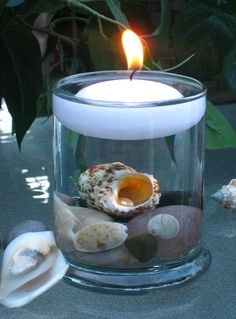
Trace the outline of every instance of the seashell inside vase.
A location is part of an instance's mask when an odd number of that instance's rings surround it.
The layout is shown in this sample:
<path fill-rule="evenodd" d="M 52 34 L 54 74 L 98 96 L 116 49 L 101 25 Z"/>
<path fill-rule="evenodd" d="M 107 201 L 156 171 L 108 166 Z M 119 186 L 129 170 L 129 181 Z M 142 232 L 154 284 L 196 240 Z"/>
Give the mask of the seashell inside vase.
<path fill-rule="evenodd" d="M 119 162 L 96 165 L 88 169 L 80 175 L 77 186 L 82 199 L 86 201 L 87 205 L 112 215 L 126 217 L 131 217 L 139 214 L 154 207 L 158 204 L 161 195 L 158 181 L 151 175 L 137 172 L 132 168 Z"/>
<path fill-rule="evenodd" d="M 83 252 L 96 252 L 108 250 L 115 248 L 119 246 L 124 243 L 124 242 L 128 236 L 128 228 L 124 225 L 119 223 L 111 222 L 99 222 L 101 223 L 92 224 L 85 227 L 75 235 L 74 242 L 76 249 Z"/>
<path fill-rule="evenodd" d="M 95 223 L 112 221 L 112 218 L 106 214 L 96 210 L 82 207 L 69 206 L 62 201 L 61 198 L 54 193 L 54 204 L 55 226 L 55 232 L 56 240 L 60 248 L 67 252 L 74 250 L 74 240 L 75 236 L 82 228 L 91 224 L 95 224 Z"/>
<path fill-rule="evenodd" d="M 60 250 L 57 248 L 54 237 L 53 232 L 49 231 L 44 231 L 40 232 L 31 232 L 22 234 L 9 243 L 3 255 L 1 271 L 0 296 L 0 303 L 8 307 L 19 307 L 28 303 L 57 283 L 64 275 L 67 271 L 68 267 Z"/>
<path fill-rule="evenodd" d="M 128 240 L 139 236 L 146 233 L 150 234 L 156 238 L 158 245 L 156 256 L 160 258 L 173 258 L 185 255 L 189 251 L 196 245 L 200 238 L 201 232 L 201 210 L 197 207 L 181 205 L 171 205 L 169 206 L 165 206 L 148 212 L 132 219 L 126 224 L 128 228 Z"/>
<path fill-rule="evenodd" d="M 224 186 L 219 190 L 215 193 L 210 196 L 220 202 L 223 206 L 224 207 L 232 211 L 236 211 L 236 179 L 232 179 L 229 183 L 229 184 Z"/>
<path fill-rule="evenodd" d="M 147 229 L 150 234 L 154 236 L 158 236 L 161 238 L 166 239 L 170 239 L 176 237 L 179 232 L 180 228 L 178 220 L 173 216 L 169 214 L 158 214 L 150 219 L 147 225 Z"/>

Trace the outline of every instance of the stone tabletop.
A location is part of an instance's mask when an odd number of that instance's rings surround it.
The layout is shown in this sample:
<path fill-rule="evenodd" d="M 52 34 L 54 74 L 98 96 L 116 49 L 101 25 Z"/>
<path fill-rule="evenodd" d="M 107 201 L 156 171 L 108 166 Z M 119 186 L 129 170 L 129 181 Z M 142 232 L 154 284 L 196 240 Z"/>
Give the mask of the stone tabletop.
<path fill-rule="evenodd" d="M 130 296 L 101 294 L 84 290 L 70 286 L 63 281 L 26 306 L 16 309 L 10 309 L 0 306 L 0 319 L 7 319 L 96 319 L 124 319 L 165 319 L 236 319 L 236 213 L 231 212 L 219 206 L 210 196 L 233 178 L 236 178 L 236 149 L 225 149 L 206 152 L 205 190 L 204 203 L 204 216 L 203 239 L 209 248 L 212 255 L 212 263 L 210 269 L 199 279 L 186 286 L 172 290 L 162 290 L 158 292 L 141 295 Z M 0 194 L 0 231 L 2 236 L 15 224 L 30 218 L 44 221 L 51 229 L 53 222 L 52 215 L 52 181 L 53 169 L 51 152 L 52 128 L 52 120 L 43 118 L 37 119 L 28 133 L 23 143 L 21 153 L 18 152 L 17 145 L 11 134 L 10 119 L 6 111 L 0 111 L 0 179 L 1 183 Z M 221 106 L 222 111 L 236 130 L 236 104 Z"/>

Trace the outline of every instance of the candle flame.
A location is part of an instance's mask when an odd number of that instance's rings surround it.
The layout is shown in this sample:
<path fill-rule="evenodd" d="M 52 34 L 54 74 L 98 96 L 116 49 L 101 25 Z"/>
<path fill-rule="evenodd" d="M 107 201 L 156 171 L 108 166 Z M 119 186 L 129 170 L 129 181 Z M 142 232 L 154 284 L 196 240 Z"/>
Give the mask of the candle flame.
<path fill-rule="evenodd" d="M 126 56 L 127 60 L 128 68 L 130 70 L 134 70 L 141 69 L 143 64 L 143 48 L 141 42 L 139 38 L 134 32 L 130 30 L 127 30 L 123 32 L 122 38 L 122 42 Z"/>

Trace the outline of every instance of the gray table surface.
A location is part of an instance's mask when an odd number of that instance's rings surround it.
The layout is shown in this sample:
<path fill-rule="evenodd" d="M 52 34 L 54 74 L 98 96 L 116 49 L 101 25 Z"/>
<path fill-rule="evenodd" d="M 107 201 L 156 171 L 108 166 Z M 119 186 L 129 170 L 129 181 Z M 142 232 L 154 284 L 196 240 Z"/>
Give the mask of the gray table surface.
<path fill-rule="evenodd" d="M 215 192 L 223 185 L 228 184 L 231 178 L 236 178 L 236 148 L 206 152 L 205 191 L 203 239 L 212 253 L 212 263 L 210 268 L 202 277 L 188 285 L 174 290 L 168 290 L 142 295 L 129 296 L 100 294 L 73 287 L 62 281 L 28 305 L 18 309 L 10 309 L 0 306 L 0 319 L 6 319 L 18 318 L 23 319 L 75 318 L 92 319 L 118 318 L 173 319 L 203 319 L 207 318 L 222 319 L 236 319 L 236 213 L 232 213 L 218 205 L 209 195 Z M 11 135 L 6 119 L 6 114 L 0 111 L 0 179 L 1 183 L 0 194 L 0 230 L 2 234 L 6 232 L 15 224 L 30 218 L 43 221 L 51 228 L 53 223 L 52 204 L 52 181 L 53 169 L 51 152 L 52 120 L 38 119 L 28 133 L 23 143 L 21 155 L 18 151 L 15 139 Z M 236 129 L 236 104 L 221 106 L 221 110 Z"/>

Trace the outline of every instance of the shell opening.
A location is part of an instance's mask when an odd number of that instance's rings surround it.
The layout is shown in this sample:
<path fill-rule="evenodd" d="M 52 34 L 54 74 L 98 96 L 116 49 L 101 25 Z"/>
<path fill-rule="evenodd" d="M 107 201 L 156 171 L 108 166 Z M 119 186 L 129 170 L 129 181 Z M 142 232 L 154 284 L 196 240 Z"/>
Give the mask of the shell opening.
<path fill-rule="evenodd" d="M 10 267 L 10 271 L 14 276 L 22 275 L 30 271 L 36 267 L 40 262 L 41 261 L 43 256 L 36 250 L 28 248 L 26 248 L 18 254 L 12 257 L 12 264 Z"/>
<path fill-rule="evenodd" d="M 124 206 L 132 207 L 140 205 L 144 203 L 149 200 L 153 193 L 153 186 L 151 180 L 147 176 L 140 174 L 131 174 L 133 175 L 128 175 L 121 178 L 117 184 L 117 186 L 115 192 L 115 196 L 117 204 Z"/>

